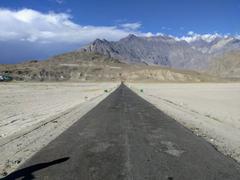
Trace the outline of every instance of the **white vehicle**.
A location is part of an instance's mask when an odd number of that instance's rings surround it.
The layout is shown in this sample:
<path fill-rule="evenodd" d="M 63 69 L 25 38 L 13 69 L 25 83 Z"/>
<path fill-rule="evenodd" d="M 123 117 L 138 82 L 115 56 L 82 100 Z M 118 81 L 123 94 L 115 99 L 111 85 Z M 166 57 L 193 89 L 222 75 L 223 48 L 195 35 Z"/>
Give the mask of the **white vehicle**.
<path fill-rule="evenodd" d="M 0 81 L 7 81 L 5 82 L 9 81 L 12 81 L 14 79 L 10 76 L 6 75 L 0 75 Z"/>
<path fill-rule="evenodd" d="M 0 81 L 3 81 L 4 79 L 4 78 L 1 74 L 0 76 Z"/>

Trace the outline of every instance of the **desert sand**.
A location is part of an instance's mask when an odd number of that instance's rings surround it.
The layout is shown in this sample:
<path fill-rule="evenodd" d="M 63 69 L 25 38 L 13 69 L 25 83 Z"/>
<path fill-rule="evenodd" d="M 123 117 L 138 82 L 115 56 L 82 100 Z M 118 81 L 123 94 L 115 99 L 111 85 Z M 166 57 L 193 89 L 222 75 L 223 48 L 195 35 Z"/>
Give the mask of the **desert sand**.
<path fill-rule="evenodd" d="M 0 137 L 0 149 L 1 153 L 0 160 L 0 174 L 3 175 L 12 171 L 39 150 L 46 145 L 74 123 L 95 106 L 102 100 L 118 87 L 118 83 L 1 83 L 0 86 Z"/>
<path fill-rule="evenodd" d="M 194 83 L 192 84 L 182 83 L 177 84 L 173 83 L 156 83 L 152 84 L 148 83 L 131 83 L 127 85 L 139 95 L 176 120 L 196 134 L 203 137 L 213 145 L 220 151 L 226 155 L 231 157 L 240 162 L 240 87 L 240 83 Z"/>

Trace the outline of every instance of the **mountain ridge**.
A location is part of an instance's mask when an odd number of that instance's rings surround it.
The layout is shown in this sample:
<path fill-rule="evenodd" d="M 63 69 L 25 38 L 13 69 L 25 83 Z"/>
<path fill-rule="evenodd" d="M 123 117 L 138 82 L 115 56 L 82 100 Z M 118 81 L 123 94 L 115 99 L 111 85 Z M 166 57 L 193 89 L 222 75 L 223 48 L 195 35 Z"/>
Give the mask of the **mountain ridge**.
<path fill-rule="evenodd" d="M 104 39 L 96 39 L 93 43 L 83 48 L 79 51 L 96 52 L 105 55 L 109 57 L 116 58 L 126 63 L 139 64 L 158 65 L 173 68 L 182 69 L 197 70 L 202 72 L 208 70 L 209 67 L 216 58 L 230 52 L 240 50 L 240 41 L 238 38 L 231 36 L 226 36 L 222 37 L 218 36 L 210 36 L 202 37 L 200 36 L 194 40 L 188 41 L 181 39 L 177 39 L 172 36 L 163 35 L 147 37 L 141 37 L 131 34 L 126 37 L 121 39 L 118 41 L 108 41 Z"/>

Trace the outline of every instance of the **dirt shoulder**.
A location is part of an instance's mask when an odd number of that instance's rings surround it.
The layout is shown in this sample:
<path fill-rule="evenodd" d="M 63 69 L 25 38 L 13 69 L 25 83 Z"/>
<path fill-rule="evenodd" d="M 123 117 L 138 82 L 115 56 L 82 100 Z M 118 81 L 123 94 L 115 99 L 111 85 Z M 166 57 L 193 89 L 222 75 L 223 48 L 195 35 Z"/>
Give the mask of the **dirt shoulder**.
<path fill-rule="evenodd" d="M 15 110 L 9 106 L 8 111 L 1 111 L 2 117 L 9 116 L 9 118 L 1 118 L 1 133 L 5 132 L 0 139 L 0 149 L 1 153 L 0 160 L 0 174 L 5 175 L 11 172 L 54 139 L 78 120 L 94 107 L 112 92 L 119 85 L 114 83 L 96 84 L 91 83 L 73 84 L 47 84 L 35 83 L 33 84 L 10 84 L 5 87 L 12 90 L 4 95 L 1 96 L 1 100 L 6 103 L 5 105 L 12 103 L 15 108 Z M 30 95 L 25 92 L 34 93 L 35 90 L 35 95 L 38 94 L 38 101 L 35 101 L 29 97 L 29 101 L 22 101 L 21 95 L 26 98 Z M 19 113 L 16 119 L 17 124 L 12 123 L 12 125 L 8 123 L 8 119 L 14 114 Z M 22 106 L 26 105 L 29 109 L 28 113 L 22 110 L 23 111 L 18 112 L 19 104 L 15 104 L 17 100 Z M 12 98 L 8 97 L 10 93 L 15 94 Z M 44 113 L 41 117 L 36 115 L 40 113 Z M 20 91 L 25 91 L 24 93 L 20 93 Z M 4 89 L 3 85 L 0 89 Z M 22 86 L 26 86 L 26 88 L 22 88 Z M 50 101 L 46 101 L 48 97 Z M 54 108 L 51 112 L 50 108 Z M 31 103 L 32 107 L 29 107 Z"/>

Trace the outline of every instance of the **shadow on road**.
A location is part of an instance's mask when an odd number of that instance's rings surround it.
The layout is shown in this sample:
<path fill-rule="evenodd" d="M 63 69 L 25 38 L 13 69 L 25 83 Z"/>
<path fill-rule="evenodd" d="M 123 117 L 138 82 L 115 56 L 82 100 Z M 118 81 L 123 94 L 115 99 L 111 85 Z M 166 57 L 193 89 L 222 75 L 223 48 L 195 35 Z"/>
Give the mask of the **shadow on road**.
<path fill-rule="evenodd" d="M 21 180 L 33 180 L 35 178 L 33 174 L 32 173 L 34 172 L 48 167 L 57 164 L 67 161 L 69 158 L 70 157 L 67 157 L 63 158 L 48 162 L 44 163 L 40 163 L 32 166 L 21 169 L 16 171 L 1 179 L 0 180 L 14 180 L 18 178 L 21 178 Z"/>

